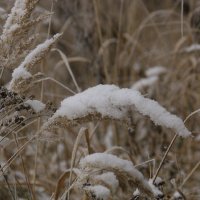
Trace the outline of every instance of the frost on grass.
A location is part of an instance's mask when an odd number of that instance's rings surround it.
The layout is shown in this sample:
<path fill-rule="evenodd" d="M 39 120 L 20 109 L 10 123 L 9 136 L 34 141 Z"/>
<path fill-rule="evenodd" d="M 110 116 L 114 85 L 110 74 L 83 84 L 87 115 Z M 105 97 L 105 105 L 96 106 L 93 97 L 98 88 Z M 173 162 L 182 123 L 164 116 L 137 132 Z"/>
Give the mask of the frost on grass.
<path fill-rule="evenodd" d="M 158 125 L 173 129 L 178 135 L 185 137 L 189 136 L 191 134 L 185 126 L 182 120 L 178 117 L 170 113 L 164 108 L 155 101 L 144 97 L 137 91 L 130 89 L 121 89 L 114 85 L 98 85 L 98 86 L 90 88 L 81 93 L 75 95 L 67 98 L 62 101 L 59 109 L 55 113 L 44 126 L 48 129 L 58 125 L 63 126 L 68 126 L 73 125 L 74 121 L 81 121 L 82 118 L 86 121 L 91 120 L 91 115 L 93 118 L 97 116 L 101 118 L 108 118 L 115 119 L 119 120 L 126 119 L 130 110 L 134 108 L 136 110 L 140 113 L 145 116 L 149 116 L 152 121 L 157 125 Z"/>
<path fill-rule="evenodd" d="M 93 168 L 100 169 L 104 169 L 120 173 L 125 174 L 125 176 L 129 177 L 129 179 L 133 181 L 134 184 L 138 186 L 139 190 L 140 190 L 151 196 L 154 196 L 153 190 L 151 188 L 149 184 L 145 179 L 141 173 L 133 166 L 132 162 L 128 161 L 129 160 L 124 160 L 113 155 L 105 153 L 96 153 L 89 155 L 84 158 L 80 161 L 80 167 L 83 169 L 89 169 Z"/>
<path fill-rule="evenodd" d="M 27 104 L 30 106 L 31 106 L 31 107 L 36 113 L 40 112 L 45 109 L 46 105 L 40 101 L 36 100 L 28 100 L 24 103 Z"/>

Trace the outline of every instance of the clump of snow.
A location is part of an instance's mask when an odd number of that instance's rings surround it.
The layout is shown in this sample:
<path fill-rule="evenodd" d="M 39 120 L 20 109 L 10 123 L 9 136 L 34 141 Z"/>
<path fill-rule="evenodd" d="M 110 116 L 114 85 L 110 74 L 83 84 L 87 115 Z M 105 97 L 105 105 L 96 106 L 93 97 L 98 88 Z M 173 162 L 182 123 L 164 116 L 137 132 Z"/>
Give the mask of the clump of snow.
<path fill-rule="evenodd" d="M 162 66 L 154 66 L 156 67 L 152 67 L 146 70 L 145 74 L 147 77 L 154 76 L 160 76 L 158 75 L 162 74 L 166 72 L 166 68 Z"/>
<path fill-rule="evenodd" d="M 162 178 L 158 177 L 157 176 L 154 182 L 154 184 L 158 187 L 164 184 L 164 182 Z"/>
<path fill-rule="evenodd" d="M 185 48 L 184 51 L 188 53 L 195 51 L 199 51 L 200 49 L 200 44 L 193 44 L 190 46 Z"/>
<path fill-rule="evenodd" d="M 110 196 L 110 190 L 107 188 L 101 185 L 96 185 L 94 186 L 88 186 L 84 188 L 85 190 L 90 191 L 94 196 L 95 194 L 95 198 L 98 199 L 104 200 L 108 200 Z"/>
<path fill-rule="evenodd" d="M 46 105 L 40 101 L 36 100 L 28 100 L 24 103 L 27 104 L 30 106 L 31 106 L 31 107 L 36 113 L 40 112 L 45 109 Z"/>
<path fill-rule="evenodd" d="M 140 90 L 145 87 L 152 85 L 158 81 L 158 77 L 156 76 L 151 76 L 153 77 L 149 77 L 141 79 L 133 84 L 131 88 L 131 89 Z"/>
<path fill-rule="evenodd" d="M 25 68 L 21 65 L 13 71 L 12 76 L 12 80 L 17 80 L 21 78 L 26 79 L 30 78 L 32 76 L 31 73 L 26 70 L 26 68 Z"/>
<path fill-rule="evenodd" d="M 48 122 L 47 125 L 51 124 L 55 118 L 60 117 L 65 117 L 69 120 L 73 120 L 79 118 L 84 117 L 90 114 L 100 113 L 103 117 L 108 117 L 116 119 L 121 119 L 126 117 L 129 110 L 133 107 L 140 113 L 145 116 L 149 116 L 152 121 L 157 125 L 165 126 L 165 127 L 173 129 L 178 135 L 186 137 L 192 134 L 185 126 L 182 120 L 178 117 L 170 113 L 164 108 L 155 101 L 147 98 L 143 97 L 139 92 L 132 89 L 121 89 L 114 85 L 98 85 L 98 86 L 90 88 L 81 93 L 75 95 L 70 97 L 63 100 L 60 107 L 53 116 Z"/>
<path fill-rule="evenodd" d="M 137 197 L 140 196 L 140 190 L 139 192 L 138 187 L 133 193 L 133 197 Z"/>
<path fill-rule="evenodd" d="M 134 83 L 131 88 L 133 89 L 140 90 L 146 87 L 148 87 L 154 84 L 158 81 L 159 75 L 164 74 L 162 73 L 166 73 L 166 71 L 167 71 L 165 67 L 161 66 L 154 66 L 156 67 L 152 67 L 146 70 L 145 74 L 146 76 L 146 78 L 143 78 Z"/>
<path fill-rule="evenodd" d="M 150 179 L 149 182 L 149 184 L 153 192 L 156 197 L 164 197 L 164 195 L 153 183 L 153 179 Z"/>
<path fill-rule="evenodd" d="M 90 166 L 95 167 L 95 166 L 99 168 L 106 168 L 104 167 L 111 168 L 120 169 L 127 172 L 131 172 L 132 174 L 132 171 L 137 172 L 135 173 L 139 176 L 137 177 L 142 177 L 142 175 L 133 165 L 131 161 L 121 159 L 114 155 L 109 154 L 105 153 L 96 153 L 88 155 L 87 156 L 82 159 L 81 158 L 80 165 L 83 168 Z"/>
<path fill-rule="evenodd" d="M 108 172 L 98 175 L 96 175 L 95 178 L 96 180 L 100 180 L 104 182 L 109 185 L 112 189 L 112 190 L 114 193 L 117 189 L 119 185 L 119 182 L 116 178 L 115 174 L 112 172 Z"/>
<path fill-rule="evenodd" d="M 151 189 L 148 183 L 140 172 L 133 166 L 132 162 L 118 158 L 117 156 L 105 153 L 95 153 L 93 154 L 87 155 L 85 158 L 81 159 L 80 164 L 81 168 L 98 168 L 115 170 L 119 171 L 124 172 L 139 184 L 148 191 L 153 194 Z"/>
<path fill-rule="evenodd" d="M 176 191 L 173 195 L 173 199 L 176 200 L 182 199 L 184 197 L 179 193 L 181 192 Z"/>

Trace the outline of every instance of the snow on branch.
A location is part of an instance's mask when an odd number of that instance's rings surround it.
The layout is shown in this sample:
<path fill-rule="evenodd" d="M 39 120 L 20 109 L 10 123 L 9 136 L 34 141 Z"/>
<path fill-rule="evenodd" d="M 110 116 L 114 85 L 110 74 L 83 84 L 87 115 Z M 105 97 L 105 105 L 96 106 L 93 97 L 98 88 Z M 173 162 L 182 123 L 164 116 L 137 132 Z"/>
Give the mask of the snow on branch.
<path fill-rule="evenodd" d="M 164 108 L 155 101 L 147 98 L 143 97 L 139 92 L 132 89 L 121 89 L 114 85 L 98 85 L 88 89 L 83 92 L 67 98 L 62 101 L 60 107 L 45 125 L 45 128 L 50 129 L 59 125 L 64 127 L 74 125 L 75 121 L 76 122 L 88 121 L 95 118 L 96 116 L 102 118 L 108 118 L 120 120 L 127 118 L 128 112 L 131 108 L 135 108 L 138 112 L 145 116 L 149 116 L 152 121 L 157 125 L 163 126 L 172 129 L 179 135 L 185 137 L 186 137 L 192 134 L 185 126 L 182 120 L 178 117 L 170 113 Z"/>

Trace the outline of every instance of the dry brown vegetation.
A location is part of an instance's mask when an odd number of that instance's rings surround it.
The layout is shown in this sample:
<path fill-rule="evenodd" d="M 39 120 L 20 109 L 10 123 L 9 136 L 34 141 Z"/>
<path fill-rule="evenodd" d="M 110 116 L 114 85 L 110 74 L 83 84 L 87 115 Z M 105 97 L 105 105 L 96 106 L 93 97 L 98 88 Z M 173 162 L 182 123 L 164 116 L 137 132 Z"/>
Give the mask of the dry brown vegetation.
<path fill-rule="evenodd" d="M 55 199 L 86 200 L 144 200 L 148 199 L 173 200 L 200 200 L 200 190 L 199 186 L 200 174 L 200 161 L 199 157 L 200 145 L 199 120 L 200 96 L 200 56 L 200 6 L 198 0 L 67 0 L 9 0 L 0 2 L 0 107 L 0 200 L 32 199 L 37 200 Z M 60 106 L 62 100 L 88 88 L 100 84 L 114 84 L 122 88 L 133 88 L 138 90 L 146 97 L 155 100 L 168 110 L 183 119 L 185 126 L 192 132 L 192 136 L 187 138 L 179 137 L 173 130 L 159 126 L 155 126 L 149 118 L 141 115 L 133 109 L 129 109 L 125 119 L 103 116 L 101 112 L 91 113 L 71 119 L 60 117 L 53 120 L 53 128 L 48 121 Z M 101 160 L 106 154 L 123 165 L 112 165 Z M 162 70 L 158 74 L 148 71 L 157 65 Z M 93 186 L 97 186 L 98 191 L 102 191 L 106 196 L 98 196 Z M 94 163 L 87 159 L 100 152 Z M 159 190 L 156 196 L 154 190 Z M 104 178 L 108 177 L 109 181 Z"/>

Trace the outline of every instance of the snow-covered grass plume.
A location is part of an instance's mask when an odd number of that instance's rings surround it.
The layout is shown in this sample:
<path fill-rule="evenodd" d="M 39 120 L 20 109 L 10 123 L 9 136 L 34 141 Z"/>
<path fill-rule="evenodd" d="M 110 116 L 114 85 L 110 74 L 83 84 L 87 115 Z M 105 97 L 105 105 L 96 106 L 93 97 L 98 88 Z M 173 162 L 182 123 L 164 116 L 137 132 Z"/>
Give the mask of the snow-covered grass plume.
<path fill-rule="evenodd" d="M 137 91 L 130 89 L 121 89 L 114 85 L 99 85 L 88 89 L 83 92 L 67 98 L 62 101 L 60 107 L 53 116 L 47 123 L 46 126 L 51 126 L 59 124 L 59 120 L 64 119 L 66 120 L 66 124 L 78 119 L 85 118 L 90 115 L 95 116 L 101 115 L 102 118 L 122 119 L 127 118 L 128 111 L 133 108 L 140 113 L 145 116 L 149 116 L 152 121 L 157 125 L 163 126 L 172 129 L 179 135 L 185 137 L 191 135 L 190 131 L 186 128 L 182 120 L 178 117 L 170 113 L 164 108 L 155 101 L 144 97 Z"/>

